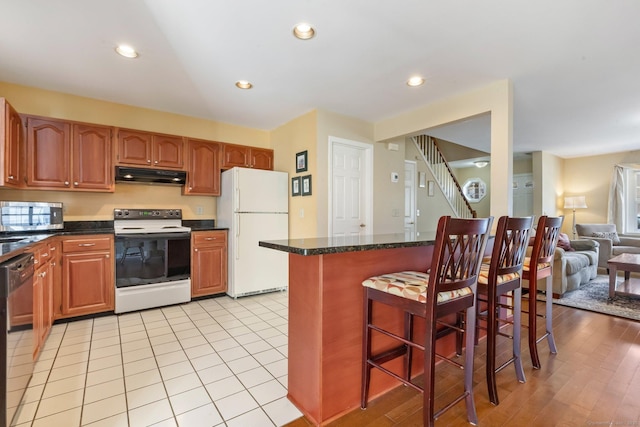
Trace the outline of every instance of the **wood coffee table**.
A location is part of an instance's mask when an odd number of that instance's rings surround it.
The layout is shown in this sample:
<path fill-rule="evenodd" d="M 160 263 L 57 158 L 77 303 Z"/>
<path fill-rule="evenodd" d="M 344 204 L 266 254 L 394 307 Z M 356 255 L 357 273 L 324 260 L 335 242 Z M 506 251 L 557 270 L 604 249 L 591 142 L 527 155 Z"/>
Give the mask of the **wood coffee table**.
<path fill-rule="evenodd" d="M 630 274 L 632 272 L 640 272 L 640 255 L 636 254 L 628 254 L 624 253 L 616 256 L 608 260 L 609 276 L 609 298 L 615 297 L 616 293 L 631 296 L 635 296 L 640 297 L 640 279 L 631 279 Z M 618 270 L 624 271 L 624 275 L 625 281 L 618 285 L 616 285 L 616 278 Z"/>

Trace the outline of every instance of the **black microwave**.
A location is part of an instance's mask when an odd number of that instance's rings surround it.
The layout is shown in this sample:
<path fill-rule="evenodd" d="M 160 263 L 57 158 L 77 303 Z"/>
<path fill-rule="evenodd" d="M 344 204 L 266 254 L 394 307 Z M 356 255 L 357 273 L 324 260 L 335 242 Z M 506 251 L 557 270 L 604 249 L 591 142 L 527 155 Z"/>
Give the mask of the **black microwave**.
<path fill-rule="evenodd" d="M 17 231 L 48 230 L 59 229 L 63 228 L 63 208 L 62 203 L 52 202 L 30 202 L 8 201 L 2 201 L 0 204 L 0 231 Z"/>

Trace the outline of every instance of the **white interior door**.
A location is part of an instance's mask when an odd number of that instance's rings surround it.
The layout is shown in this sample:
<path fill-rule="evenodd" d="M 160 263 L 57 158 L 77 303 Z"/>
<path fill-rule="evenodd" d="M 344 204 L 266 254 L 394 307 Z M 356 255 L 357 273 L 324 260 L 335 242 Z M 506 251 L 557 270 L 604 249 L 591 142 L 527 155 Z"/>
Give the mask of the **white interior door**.
<path fill-rule="evenodd" d="M 416 207 L 416 195 L 417 167 L 415 161 L 405 161 L 404 198 L 404 231 L 412 233 L 416 232 L 416 216 L 417 212 Z"/>
<path fill-rule="evenodd" d="M 372 146 L 367 144 L 330 137 L 330 169 L 331 185 L 329 198 L 330 202 L 330 212 L 329 235 L 336 237 L 343 236 L 350 236 L 373 233 L 372 218 Z"/>

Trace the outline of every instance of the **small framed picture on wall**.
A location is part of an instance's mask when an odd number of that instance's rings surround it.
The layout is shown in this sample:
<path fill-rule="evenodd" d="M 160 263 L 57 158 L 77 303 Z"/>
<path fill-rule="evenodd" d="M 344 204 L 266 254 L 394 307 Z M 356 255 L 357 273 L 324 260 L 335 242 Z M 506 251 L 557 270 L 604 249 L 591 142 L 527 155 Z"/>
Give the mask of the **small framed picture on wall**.
<path fill-rule="evenodd" d="M 311 195 L 312 193 L 312 177 L 311 175 L 301 176 L 301 192 L 303 196 Z"/>
<path fill-rule="evenodd" d="M 300 177 L 295 177 L 291 178 L 291 190 L 292 196 L 300 196 L 301 194 L 300 181 Z"/>
<path fill-rule="evenodd" d="M 308 155 L 306 149 L 305 151 L 297 153 L 296 156 L 296 173 L 303 172 L 308 170 Z"/>

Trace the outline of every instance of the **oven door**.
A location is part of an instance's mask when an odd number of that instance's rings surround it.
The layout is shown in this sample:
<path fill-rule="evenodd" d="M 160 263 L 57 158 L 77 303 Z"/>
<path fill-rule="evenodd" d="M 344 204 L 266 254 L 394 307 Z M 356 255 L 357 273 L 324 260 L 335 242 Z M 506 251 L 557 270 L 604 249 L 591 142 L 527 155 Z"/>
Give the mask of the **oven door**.
<path fill-rule="evenodd" d="M 191 254 L 190 233 L 160 233 L 126 234 L 115 235 L 115 255 L 116 287 L 121 288 L 190 279 L 190 258 Z"/>

